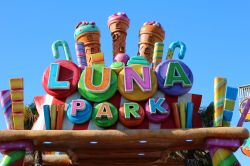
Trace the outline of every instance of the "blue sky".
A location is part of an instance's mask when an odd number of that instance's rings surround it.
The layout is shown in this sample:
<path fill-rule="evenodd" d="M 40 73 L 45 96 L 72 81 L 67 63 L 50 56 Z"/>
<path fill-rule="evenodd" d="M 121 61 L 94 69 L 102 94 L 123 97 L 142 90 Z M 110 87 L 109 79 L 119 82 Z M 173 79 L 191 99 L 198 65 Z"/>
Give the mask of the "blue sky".
<path fill-rule="evenodd" d="M 127 42 L 127 53 L 131 56 L 136 56 L 138 48 L 138 32 L 142 24 L 147 21 L 155 20 L 161 23 L 166 32 L 165 49 L 165 55 L 169 44 L 174 41 L 179 40 L 183 41 L 187 46 L 187 50 L 184 62 L 192 69 L 194 77 L 194 83 L 191 93 L 203 94 L 203 100 L 202 104 L 206 107 L 213 98 L 213 78 L 216 76 L 222 76 L 228 78 L 228 85 L 235 87 L 242 85 L 250 84 L 250 80 L 247 72 L 250 59 L 249 53 L 250 25 L 249 19 L 250 13 L 249 9 L 250 5 L 250 1 L 196 1 L 192 0 L 186 1 L 145 1 L 141 0 L 133 1 L 76 1 L 61 1 L 57 0 L 53 1 L 18 1 L 13 0 L 0 3 L 0 56 L 1 60 L 0 69 L 0 89 L 9 89 L 9 79 L 13 77 L 24 77 L 25 81 L 25 103 L 31 103 L 34 96 L 43 94 L 45 93 L 41 84 L 42 75 L 45 69 L 50 63 L 55 61 L 52 55 L 51 48 L 52 42 L 58 39 L 63 39 L 68 42 L 75 61 L 74 40 L 73 36 L 75 25 L 80 21 L 95 21 L 101 31 L 101 48 L 105 55 L 105 60 L 107 65 L 111 65 L 112 49 L 110 32 L 107 26 L 107 18 L 112 14 L 119 11 L 125 11 L 132 22 L 128 31 Z M 242 165 L 246 165 L 250 160 L 239 151 L 235 153 Z M 232 125 L 235 126 L 239 118 L 238 104 L 234 113 Z M 3 121 L 3 116 L 1 112 L 0 121 L 1 129 L 5 128 Z M 250 123 L 245 123 L 244 127 L 250 129 Z"/>

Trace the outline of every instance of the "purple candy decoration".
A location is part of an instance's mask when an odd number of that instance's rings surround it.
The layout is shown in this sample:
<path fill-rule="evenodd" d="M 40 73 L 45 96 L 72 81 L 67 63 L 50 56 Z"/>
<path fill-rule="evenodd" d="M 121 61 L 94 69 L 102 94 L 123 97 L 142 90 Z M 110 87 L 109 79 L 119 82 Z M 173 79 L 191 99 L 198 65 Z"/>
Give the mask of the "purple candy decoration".
<path fill-rule="evenodd" d="M 83 71 L 87 65 L 86 59 L 85 48 L 84 44 L 81 42 L 78 43 L 77 44 L 76 42 L 75 47 L 77 58 L 78 65 Z"/>
<path fill-rule="evenodd" d="M 187 75 L 192 84 L 193 82 L 193 76 L 192 72 L 188 66 L 184 63 L 178 60 L 166 60 L 168 61 L 161 62 L 157 67 L 155 71 L 156 71 L 157 81 L 158 79 L 158 84 L 161 90 L 162 91 L 167 94 L 170 95 L 176 96 L 180 96 L 185 94 L 189 92 L 192 87 L 183 87 L 181 83 L 176 83 L 171 87 L 164 87 L 164 84 L 168 67 L 169 63 L 172 62 L 178 62 L 182 67 L 184 71 Z"/>
<path fill-rule="evenodd" d="M 31 152 L 33 149 L 33 142 L 30 140 L 17 140 L 15 141 L 10 141 L 0 142 L 0 152 L 8 151 L 17 150 L 25 150 Z"/>
<path fill-rule="evenodd" d="M 12 113 L 12 103 L 10 95 L 10 90 L 2 90 L 4 91 L 0 91 L 0 99 L 4 114 L 4 117 L 6 124 L 7 129 L 9 130 L 13 129 Z"/>
<path fill-rule="evenodd" d="M 146 103 L 145 108 L 145 112 L 148 119 L 152 122 L 156 123 L 160 123 L 166 120 L 170 114 L 170 109 L 168 103 L 167 104 L 166 99 L 162 104 L 161 106 L 166 110 L 168 111 L 168 113 L 162 114 L 161 113 L 157 111 L 157 113 L 155 114 L 151 114 L 149 106 L 149 101 Z M 155 100 L 156 101 L 161 97 L 157 97 L 153 99 Z"/>
<path fill-rule="evenodd" d="M 218 147 L 223 148 L 223 147 L 228 148 L 236 148 L 240 147 L 241 144 L 239 139 L 218 139 L 210 138 L 206 140 L 206 143 L 208 148 L 212 146 L 214 147 Z"/>
<path fill-rule="evenodd" d="M 123 53 L 118 53 L 114 58 L 114 62 L 123 62 L 125 65 L 127 62 L 130 58 L 127 54 Z"/>

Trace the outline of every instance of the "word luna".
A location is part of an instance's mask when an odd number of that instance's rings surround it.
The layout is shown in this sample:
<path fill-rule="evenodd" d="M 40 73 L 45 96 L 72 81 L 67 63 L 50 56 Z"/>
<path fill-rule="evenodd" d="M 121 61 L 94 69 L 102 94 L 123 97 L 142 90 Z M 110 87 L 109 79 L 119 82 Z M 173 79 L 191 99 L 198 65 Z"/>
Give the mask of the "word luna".
<path fill-rule="evenodd" d="M 193 81 L 193 77 L 189 68 L 182 62 L 175 60 L 168 60 L 167 63 L 163 63 L 158 66 L 159 71 L 156 68 L 156 73 L 148 66 L 136 64 L 124 67 L 118 74 L 110 68 L 102 65 L 94 65 L 90 67 L 86 67 L 78 79 L 80 71 L 73 69 L 78 67 L 71 62 L 67 61 L 66 67 L 61 63 L 52 63 L 48 69 L 48 74 L 45 74 L 44 79 L 44 87 L 47 92 L 53 96 L 60 98 L 64 98 L 74 93 L 78 87 L 79 93 L 86 99 L 95 102 L 105 101 L 114 95 L 117 89 L 118 89 L 122 96 L 133 101 L 141 101 L 153 96 L 156 92 L 158 86 L 154 84 L 159 84 L 160 89 L 165 93 L 170 95 L 179 96 L 185 94 L 191 89 Z M 68 93 L 59 96 L 62 91 Z M 178 88 L 178 94 L 174 93 L 176 88 Z M 132 96 L 137 96 L 138 98 L 130 97 Z M 141 93 L 141 97 L 137 95 Z"/>

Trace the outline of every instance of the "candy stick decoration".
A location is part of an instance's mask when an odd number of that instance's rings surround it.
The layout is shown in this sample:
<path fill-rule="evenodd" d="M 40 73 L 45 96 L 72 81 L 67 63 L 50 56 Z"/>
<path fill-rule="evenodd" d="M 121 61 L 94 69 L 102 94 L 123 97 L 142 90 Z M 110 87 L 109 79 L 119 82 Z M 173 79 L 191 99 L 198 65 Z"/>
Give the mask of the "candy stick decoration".
<path fill-rule="evenodd" d="M 243 109 L 243 111 L 241 115 L 240 119 L 237 125 L 237 127 L 242 127 L 243 125 L 243 123 L 245 120 L 250 108 L 250 98 L 248 98 L 246 103 Z"/>
<path fill-rule="evenodd" d="M 214 127 L 221 127 L 222 125 L 223 117 L 224 101 L 225 97 L 225 93 L 227 81 L 225 78 L 217 77 L 214 80 Z"/>
<path fill-rule="evenodd" d="M 159 64 L 161 63 L 163 54 L 164 47 L 164 43 L 160 42 L 156 42 L 154 45 L 153 59 L 152 64 L 153 62 L 152 66 L 153 64 L 153 70 L 155 70 L 158 65 Z"/>
<path fill-rule="evenodd" d="M 213 166 L 240 166 L 240 164 L 236 157 L 234 155 L 232 151 L 228 149 L 214 147 L 210 147 L 212 148 L 209 148 L 209 152 L 212 159 Z"/>
<path fill-rule="evenodd" d="M 87 65 L 87 63 L 85 51 L 85 47 L 83 42 L 78 42 L 80 43 L 76 43 L 75 46 L 76 53 L 78 65 L 83 71 Z"/>
<path fill-rule="evenodd" d="M 100 64 L 105 65 L 104 59 L 104 55 L 101 51 L 100 53 L 90 54 L 90 56 L 89 60 L 88 65 L 91 66 L 95 64 Z"/>
<path fill-rule="evenodd" d="M 234 107 L 235 107 L 235 102 L 237 97 L 238 91 L 238 89 L 236 88 L 231 87 L 227 87 L 226 93 L 226 97 L 224 103 L 223 120 L 223 124 L 222 122 L 223 127 L 229 127 L 232 119 Z"/>
<path fill-rule="evenodd" d="M 14 141 L 9 141 L 1 142 L 0 145 L 0 152 L 10 151 L 15 150 L 25 150 L 31 152 L 33 149 L 33 142 L 29 140 L 18 140 Z"/>
<path fill-rule="evenodd" d="M 57 105 L 52 104 L 51 106 L 50 113 L 51 130 L 55 130 L 56 129 L 56 125 L 57 111 Z"/>
<path fill-rule="evenodd" d="M 180 48 L 178 57 L 180 58 L 178 59 L 183 59 L 185 55 L 186 51 L 186 46 L 183 42 L 179 41 L 175 41 L 177 42 L 172 42 L 169 47 L 167 55 L 166 60 L 168 60 L 172 59 L 174 52 L 176 48 Z"/>
<path fill-rule="evenodd" d="M 23 130 L 24 128 L 24 102 L 23 104 L 24 96 L 23 91 L 24 87 L 24 83 L 23 78 L 13 78 L 11 79 L 10 80 L 10 86 L 11 90 L 10 92 L 12 103 L 12 111 L 13 125 L 13 129 L 18 130 Z"/>
<path fill-rule="evenodd" d="M 50 111 L 50 106 L 49 105 L 45 105 L 43 106 L 44 116 L 45 122 L 46 130 L 51 130 L 51 126 Z"/>
<path fill-rule="evenodd" d="M 6 124 L 8 130 L 13 129 L 12 113 L 12 103 L 10 94 L 10 90 L 2 90 L 4 91 L 0 91 L 0 101 L 4 112 L 4 116 Z"/>
<path fill-rule="evenodd" d="M 52 43 L 52 51 L 53 55 L 57 60 L 60 56 L 59 49 L 57 49 L 61 46 L 63 47 L 66 58 L 66 60 L 71 61 L 72 61 L 72 59 L 69 47 L 66 41 L 62 40 L 58 40 Z"/>
<path fill-rule="evenodd" d="M 180 104 L 179 108 L 180 106 L 180 114 L 181 124 L 181 128 L 184 128 L 182 129 L 186 128 L 186 103 L 184 102 L 180 102 L 179 106 Z"/>
<path fill-rule="evenodd" d="M 180 117 L 178 107 L 178 103 L 173 103 L 172 106 L 172 110 L 174 118 L 175 127 L 177 128 L 181 128 L 180 119 Z"/>
<path fill-rule="evenodd" d="M 192 117 L 194 105 L 192 102 L 188 102 L 187 104 L 187 108 L 186 117 L 187 115 L 186 120 L 186 128 L 192 128 Z"/>
<path fill-rule="evenodd" d="M 61 130 L 62 128 L 63 121 L 64 117 L 64 105 L 63 104 L 59 104 L 58 106 L 57 104 L 57 118 L 56 122 L 57 120 L 56 126 L 56 130 Z"/>
<path fill-rule="evenodd" d="M 217 146 L 215 147 L 222 148 L 236 148 L 240 147 L 241 143 L 239 139 L 222 139 L 214 138 L 210 138 L 206 140 L 206 144 L 207 148 L 213 147 Z"/>
<path fill-rule="evenodd" d="M 24 150 L 21 150 L 17 151 L 9 152 L 8 154 L 4 155 L 4 156 L 0 163 L 1 166 L 7 166 L 14 165 L 18 166 L 23 165 L 23 161 L 26 153 Z"/>

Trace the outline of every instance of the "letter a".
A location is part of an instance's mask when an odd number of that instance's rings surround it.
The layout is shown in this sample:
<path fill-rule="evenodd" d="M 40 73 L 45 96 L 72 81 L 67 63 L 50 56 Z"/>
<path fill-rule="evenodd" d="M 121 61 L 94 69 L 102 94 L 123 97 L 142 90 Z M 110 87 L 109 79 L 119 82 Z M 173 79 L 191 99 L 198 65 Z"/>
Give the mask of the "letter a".
<path fill-rule="evenodd" d="M 102 104 L 96 115 L 96 118 L 102 118 L 100 117 L 105 116 L 110 119 L 110 118 L 114 118 L 113 117 L 109 104 L 106 102 L 102 103 Z"/>
<path fill-rule="evenodd" d="M 168 66 L 168 68 L 166 74 L 166 78 L 164 83 L 164 87 L 170 87 L 174 85 L 176 83 L 182 83 L 182 86 L 185 87 L 191 87 L 192 85 L 192 84 L 184 70 L 181 65 L 177 62 L 170 62 Z"/>

